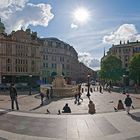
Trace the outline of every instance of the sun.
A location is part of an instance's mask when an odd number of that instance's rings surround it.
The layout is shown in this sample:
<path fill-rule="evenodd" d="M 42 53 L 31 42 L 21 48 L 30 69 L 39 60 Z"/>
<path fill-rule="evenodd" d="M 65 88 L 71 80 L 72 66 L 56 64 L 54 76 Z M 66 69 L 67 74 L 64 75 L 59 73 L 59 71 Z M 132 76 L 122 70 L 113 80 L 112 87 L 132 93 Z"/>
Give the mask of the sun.
<path fill-rule="evenodd" d="M 75 10 L 73 14 L 74 15 L 74 19 L 79 22 L 82 23 L 84 23 L 88 21 L 89 17 L 89 11 L 87 9 L 83 8 L 79 8 Z"/>

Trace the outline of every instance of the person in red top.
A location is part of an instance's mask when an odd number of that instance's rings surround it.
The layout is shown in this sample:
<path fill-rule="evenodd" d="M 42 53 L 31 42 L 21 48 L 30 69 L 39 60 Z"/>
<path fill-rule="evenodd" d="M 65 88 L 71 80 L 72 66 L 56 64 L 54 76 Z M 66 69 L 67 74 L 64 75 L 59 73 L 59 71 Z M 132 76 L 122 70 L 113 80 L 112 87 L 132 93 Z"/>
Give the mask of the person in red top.
<path fill-rule="evenodd" d="M 117 110 L 124 110 L 124 106 L 121 99 L 120 101 L 119 99 L 118 103 Z"/>

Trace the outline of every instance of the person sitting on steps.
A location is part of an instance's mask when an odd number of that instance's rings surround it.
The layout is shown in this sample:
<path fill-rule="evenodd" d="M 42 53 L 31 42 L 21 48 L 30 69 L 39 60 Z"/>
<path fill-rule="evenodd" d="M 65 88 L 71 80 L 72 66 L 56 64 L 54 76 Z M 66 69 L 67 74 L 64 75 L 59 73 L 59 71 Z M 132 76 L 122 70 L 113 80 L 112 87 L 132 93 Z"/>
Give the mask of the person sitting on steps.
<path fill-rule="evenodd" d="M 68 105 L 68 103 L 66 103 L 64 107 L 63 108 L 62 114 L 63 113 L 71 113 L 71 109 L 70 108 Z"/>

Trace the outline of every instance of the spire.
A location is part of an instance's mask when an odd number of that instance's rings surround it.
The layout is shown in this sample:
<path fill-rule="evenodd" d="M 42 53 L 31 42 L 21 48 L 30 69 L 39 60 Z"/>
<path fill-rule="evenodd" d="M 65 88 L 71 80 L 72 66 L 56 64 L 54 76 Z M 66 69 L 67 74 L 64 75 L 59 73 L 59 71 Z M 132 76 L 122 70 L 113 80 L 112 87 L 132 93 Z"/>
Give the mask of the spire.
<path fill-rule="evenodd" d="M 104 58 L 105 56 L 105 46 L 104 48 Z"/>

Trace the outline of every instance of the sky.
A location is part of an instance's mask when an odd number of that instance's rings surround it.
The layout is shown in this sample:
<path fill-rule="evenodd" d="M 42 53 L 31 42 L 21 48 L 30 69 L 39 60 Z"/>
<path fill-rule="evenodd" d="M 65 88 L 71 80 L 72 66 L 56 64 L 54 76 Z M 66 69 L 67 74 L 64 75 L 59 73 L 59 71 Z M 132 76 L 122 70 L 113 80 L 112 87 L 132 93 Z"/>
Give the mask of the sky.
<path fill-rule="evenodd" d="M 43 38 L 51 37 L 55 37 L 69 44 L 74 47 L 78 54 L 79 60 L 89 67 L 95 70 L 100 69 L 100 60 L 104 54 L 104 50 L 107 52 L 112 45 L 113 44 L 118 44 L 120 41 L 125 42 L 128 40 L 133 41 L 140 40 L 140 0 L 0 0 L 0 17 L 6 28 L 6 32 L 9 33 L 13 30 L 24 29 L 29 28 L 33 31 L 37 32 L 39 37 Z M 75 14 L 79 9 L 84 9 L 88 15 L 82 22 L 81 20 L 85 14 L 81 12 L 76 20 Z"/>

